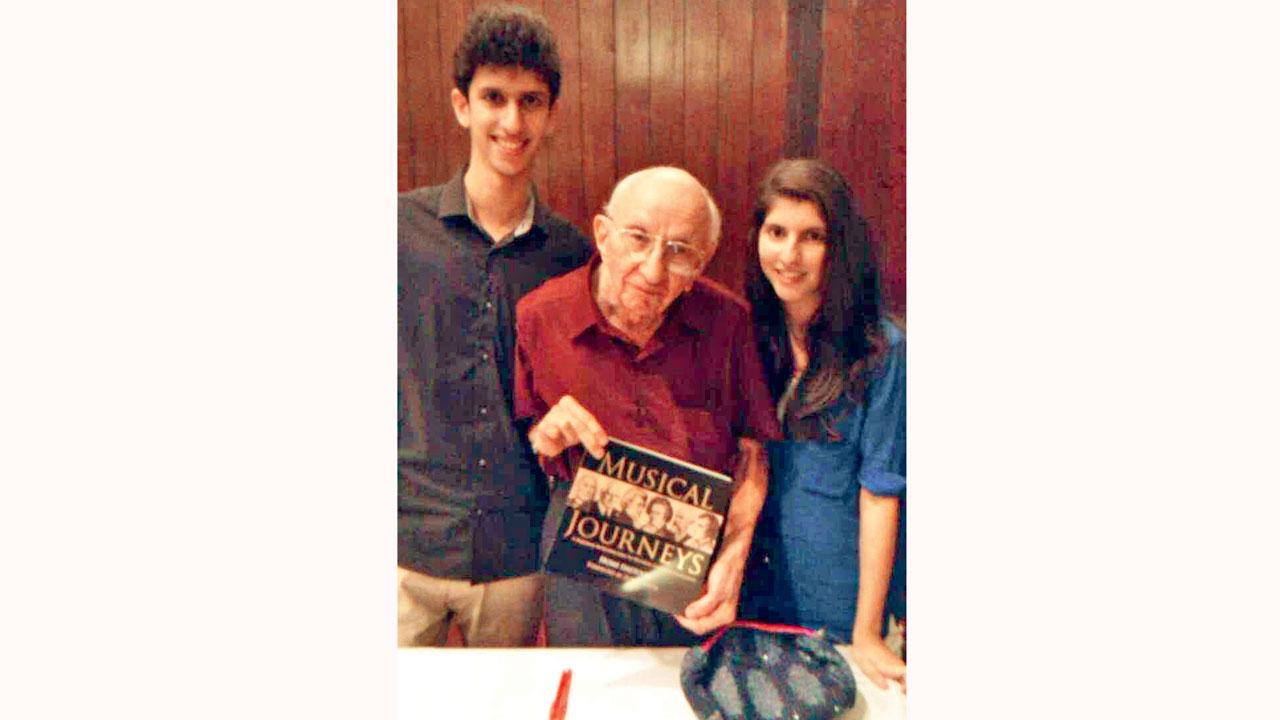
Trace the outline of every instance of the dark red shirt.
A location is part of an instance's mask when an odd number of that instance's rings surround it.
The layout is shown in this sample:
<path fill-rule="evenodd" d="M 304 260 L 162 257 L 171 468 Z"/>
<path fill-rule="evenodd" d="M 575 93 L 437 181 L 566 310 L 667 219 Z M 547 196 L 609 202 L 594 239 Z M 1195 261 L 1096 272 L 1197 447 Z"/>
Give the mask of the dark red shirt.
<path fill-rule="evenodd" d="M 600 264 L 598 254 L 588 265 L 548 281 L 516 304 L 517 338 L 514 408 L 515 419 L 537 422 L 562 395 L 571 395 L 598 420 L 607 434 L 732 476 L 737 453 L 737 437 L 749 437 L 764 442 L 782 437 L 756 349 L 747 303 L 721 285 L 703 278 L 672 304 L 662 325 L 643 348 L 638 348 L 607 322 L 591 294 L 590 273 Z"/>

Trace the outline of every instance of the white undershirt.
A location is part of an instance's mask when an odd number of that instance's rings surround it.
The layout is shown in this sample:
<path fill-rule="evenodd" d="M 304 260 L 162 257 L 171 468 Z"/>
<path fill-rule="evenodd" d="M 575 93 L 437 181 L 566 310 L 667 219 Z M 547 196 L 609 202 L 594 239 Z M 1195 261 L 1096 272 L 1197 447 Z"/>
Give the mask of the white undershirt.
<path fill-rule="evenodd" d="M 530 187 L 528 204 L 524 217 L 517 227 L 502 238 L 494 239 L 495 248 L 510 243 L 517 237 L 529 232 L 532 228 L 535 211 L 535 201 L 533 189 Z M 469 194 L 465 194 L 466 200 L 466 207 L 468 216 L 477 227 L 482 227 L 473 210 L 473 204 Z"/>

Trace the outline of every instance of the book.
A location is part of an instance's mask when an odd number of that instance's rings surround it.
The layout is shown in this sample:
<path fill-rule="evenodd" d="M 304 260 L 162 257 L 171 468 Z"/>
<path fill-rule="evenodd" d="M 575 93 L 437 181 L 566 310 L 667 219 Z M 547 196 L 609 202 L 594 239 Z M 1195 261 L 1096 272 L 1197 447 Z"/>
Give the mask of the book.
<path fill-rule="evenodd" d="M 611 437 L 600 460 L 586 452 L 567 492 L 565 509 L 543 564 L 546 572 L 593 585 L 609 593 L 672 614 L 679 614 L 702 593 L 702 587 L 720 542 L 733 487 L 730 476 Z"/>

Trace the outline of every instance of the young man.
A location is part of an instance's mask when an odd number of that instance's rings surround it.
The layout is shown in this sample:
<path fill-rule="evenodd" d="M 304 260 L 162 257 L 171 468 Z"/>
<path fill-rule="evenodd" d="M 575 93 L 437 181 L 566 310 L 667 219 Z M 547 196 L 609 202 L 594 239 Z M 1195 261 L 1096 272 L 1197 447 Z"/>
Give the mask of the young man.
<path fill-rule="evenodd" d="M 546 485 L 524 437 L 527 429 L 514 426 L 511 399 L 515 302 L 544 281 L 583 264 L 592 254 L 588 240 L 538 200 L 530 179 L 534 158 L 553 123 L 560 82 L 560 61 L 546 20 L 523 8 L 500 5 L 475 12 L 455 54 L 455 85 L 450 98 L 457 121 L 470 135 L 469 163 L 444 184 L 406 192 L 399 197 L 399 439 L 398 644 L 404 646 L 444 644 L 451 621 L 456 621 L 468 646 L 513 646 L 533 644 L 542 610 L 542 581 L 537 573 L 540 530 L 548 501 Z"/>

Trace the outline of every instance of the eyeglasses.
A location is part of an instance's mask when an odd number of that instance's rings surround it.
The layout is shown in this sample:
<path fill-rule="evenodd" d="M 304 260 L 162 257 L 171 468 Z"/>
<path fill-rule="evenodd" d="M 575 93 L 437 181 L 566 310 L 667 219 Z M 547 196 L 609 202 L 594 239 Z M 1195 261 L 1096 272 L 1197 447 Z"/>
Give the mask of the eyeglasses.
<path fill-rule="evenodd" d="M 638 229 L 630 228 L 617 229 L 615 224 L 616 235 L 621 239 L 622 247 L 635 259 L 648 258 L 655 245 L 661 243 L 663 248 L 662 257 L 669 272 L 682 276 L 693 276 L 698 274 L 702 268 L 704 259 L 703 253 L 694 246 L 681 242 L 667 239 L 660 235 L 653 235 Z M 614 220 L 607 215 L 601 215 L 613 224 Z"/>

